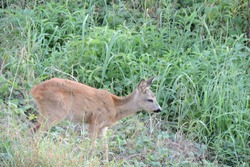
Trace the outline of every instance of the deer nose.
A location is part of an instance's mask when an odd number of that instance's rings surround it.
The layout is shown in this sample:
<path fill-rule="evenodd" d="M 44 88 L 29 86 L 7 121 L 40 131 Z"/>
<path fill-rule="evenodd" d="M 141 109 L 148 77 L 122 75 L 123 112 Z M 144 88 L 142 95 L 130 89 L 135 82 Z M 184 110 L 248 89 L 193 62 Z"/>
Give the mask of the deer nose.
<path fill-rule="evenodd" d="M 156 113 L 162 112 L 161 111 L 161 109 L 158 109 L 153 111 Z"/>

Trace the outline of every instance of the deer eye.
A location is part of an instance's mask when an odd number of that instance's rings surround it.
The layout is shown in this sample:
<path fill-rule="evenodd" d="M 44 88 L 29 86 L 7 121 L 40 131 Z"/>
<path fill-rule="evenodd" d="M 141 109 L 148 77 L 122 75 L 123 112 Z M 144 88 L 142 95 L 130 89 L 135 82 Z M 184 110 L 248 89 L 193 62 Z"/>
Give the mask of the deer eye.
<path fill-rule="evenodd" d="M 148 102 L 153 102 L 153 100 L 151 99 L 147 99 Z"/>

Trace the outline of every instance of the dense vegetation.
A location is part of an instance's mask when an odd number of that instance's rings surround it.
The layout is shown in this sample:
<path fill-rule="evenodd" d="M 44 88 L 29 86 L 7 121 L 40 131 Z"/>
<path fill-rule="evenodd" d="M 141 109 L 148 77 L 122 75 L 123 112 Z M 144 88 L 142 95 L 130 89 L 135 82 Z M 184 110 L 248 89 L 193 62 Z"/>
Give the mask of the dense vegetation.
<path fill-rule="evenodd" d="M 65 122 L 56 127 L 45 137 L 37 136 L 33 138 L 29 130 L 37 115 L 37 111 L 29 92 L 32 86 L 40 82 L 53 77 L 66 78 L 82 82 L 94 87 L 106 89 L 115 94 L 125 96 L 133 90 L 141 78 L 157 77 L 152 88 L 156 92 L 157 98 L 164 111 L 159 114 L 150 114 L 143 112 L 122 120 L 109 131 L 110 161 L 109 166 L 219 166 L 223 165 L 234 166 L 249 166 L 250 158 L 250 50 L 250 3 L 246 0 L 211 0 L 207 1 L 193 0 L 184 1 L 174 0 L 155 1 L 151 0 L 112 1 L 100 0 L 38 0 L 34 1 L 24 0 L 2 0 L 0 6 L 0 112 L 0 166 L 86 166 L 91 165 L 98 166 L 102 164 L 101 160 L 98 155 L 93 160 L 88 160 L 87 154 L 89 142 L 82 133 L 75 132 L 75 125 Z"/>

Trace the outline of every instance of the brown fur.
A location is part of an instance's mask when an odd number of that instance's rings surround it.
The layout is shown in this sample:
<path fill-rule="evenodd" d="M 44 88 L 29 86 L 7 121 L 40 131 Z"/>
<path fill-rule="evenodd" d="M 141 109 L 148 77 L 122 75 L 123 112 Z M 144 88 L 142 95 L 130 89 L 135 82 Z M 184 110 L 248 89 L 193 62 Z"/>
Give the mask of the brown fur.
<path fill-rule="evenodd" d="M 37 124 L 34 126 L 33 131 L 35 132 L 39 129 L 46 131 L 48 130 L 54 125 L 64 120 L 69 120 L 76 123 L 85 123 L 89 125 L 88 130 L 89 136 L 94 143 L 97 136 L 105 136 L 107 129 L 115 124 L 119 120 L 140 110 L 153 111 L 159 112 L 161 109 L 157 102 L 155 97 L 149 88 L 154 78 L 154 77 L 146 81 L 142 80 L 139 84 L 136 90 L 126 97 L 119 97 L 110 93 L 105 90 L 100 90 L 77 82 L 63 79 L 55 78 L 45 81 L 34 87 L 31 91 L 33 97 L 37 104 L 40 114 Z M 108 146 L 106 141 L 105 144 L 105 159 L 108 160 Z"/>

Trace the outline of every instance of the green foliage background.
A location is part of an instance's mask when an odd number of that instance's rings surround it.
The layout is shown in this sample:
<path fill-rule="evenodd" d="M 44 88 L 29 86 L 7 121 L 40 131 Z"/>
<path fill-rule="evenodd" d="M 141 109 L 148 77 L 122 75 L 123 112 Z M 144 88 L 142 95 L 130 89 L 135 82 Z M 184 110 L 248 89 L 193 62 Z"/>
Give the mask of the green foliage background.
<path fill-rule="evenodd" d="M 150 117 L 152 121 L 149 127 L 140 127 L 143 132 L 136 140 L 146 147 L 153 143 L 153 137 L 147 140 L 148 128 L 158 126 L 151 134 L 156 137 L 167 131 L 184 133 L 187 138 L 197 143 L 203 143 L 206 148 L 205 158 L 207 162 L 214 162 L 218 165 L 241 166 L 249 166 L 250 158 L 250 113 L 250 91 L 249 87 L 250 75 L 250 47 L 250 4 L 248 0 L 210 0 L 206 1 L 192 0 L 187 1 L 169 0 L 158 1 L 148 0 L 123 1 L 89 0 L 43 0 L 30 1 L 2 0 L 0 12 L 0 107 L 1 111 L 0 116 L 2 126 L 0 133 L 5 140 L 0 145 L 0 160 L 8 164 L 15 164 L 19 160 L 9 158 L 17 155 L 13 150 L 10 129 L 21 128 L 27 133 L 29 122 L 35 119 L 37 114 L 29 93 L 32 86 L 44 80 L 54 77 L 68 78 L 82 82 L 94 87 L 107 89 L 114 94 L 125 96 L 132 91 L 141 78 L 148 78 L 154 75 L 157 76 L 153 89 L 164 111 L 159 115 L 152 117 L 147 114 L 140 114 L 137 119 L 144 121 Z M 151 157 L 149 161 L 137 159 L 132 161 L 127 160 L 126 164 L 148 166 L 174 165 L 179 164 L 182 159 L 173 162 L 163 155 L 166 150 L 162 149 L 152 151 L 157 157 Z M 122 121 L 114 130 L 123 140 L 111 136 L 111 141 L 126 141 L 132 134 L 118 132 L 120 127 L 125 132 L 124 123 L 130 131 L 135 131 L 133 124 L 127 124 L 133 118 Z M 119 145 L 120 151 L 115 150 L 115 145 L 112 152 L 119 154 L 129 149 Z M 137 151 L 141 151 L 138 143 Z"/>

